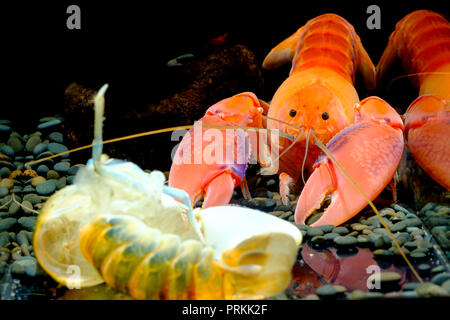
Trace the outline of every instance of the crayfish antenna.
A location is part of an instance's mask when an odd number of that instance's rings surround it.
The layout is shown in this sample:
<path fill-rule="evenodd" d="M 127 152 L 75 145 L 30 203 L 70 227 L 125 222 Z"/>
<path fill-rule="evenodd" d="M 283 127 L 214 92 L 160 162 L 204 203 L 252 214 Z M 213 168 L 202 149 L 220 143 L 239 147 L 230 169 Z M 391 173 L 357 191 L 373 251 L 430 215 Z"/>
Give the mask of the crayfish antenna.
<path fill-rule="evenodd" d="M 94 125 L 94 135 L 92 151 L 92 158 L 94 162 L 95 167 L 100 161 L 101 156 L 103 148 L 102 129 L 103 125 L 104 115 L 105 102 L 104 95 L 108 87 L 108 84 L 104 84 L 98 92 L 94 99 L 95 116 Z"/>

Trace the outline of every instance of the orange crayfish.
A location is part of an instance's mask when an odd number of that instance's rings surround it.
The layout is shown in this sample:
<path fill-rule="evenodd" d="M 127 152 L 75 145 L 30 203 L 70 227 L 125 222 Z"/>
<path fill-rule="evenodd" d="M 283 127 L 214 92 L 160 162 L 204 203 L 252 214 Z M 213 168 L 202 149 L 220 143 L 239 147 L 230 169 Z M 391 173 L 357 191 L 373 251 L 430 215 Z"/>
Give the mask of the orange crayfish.
<path fill-rule="evenodd" d="M 420 166 L 437 182 L 448 190 L 450 189 L 450 149 L 447 144 L 450 139 L 450 111 L 449 107 L 450 95 L 450 24 L 448 20 L 438 13 L 426 10 L 418 10 L 409 14 L 399 21 L 377 66 L 377 74 L 378 82 L 381 81 L 387 70 L 398 56 L 403 62 L 404 69 L 410 74 L 418 76 L 413 79 L 415 85 L 419 87 L 419 97 L 411 103 L 405 114 L 405 132 L 408 148 Z"/>
<path fill-rule="evenodd" d="M 367 199 L 374 200 L 393 179 L 404 149 L 404 126 L 400 115 L 385 101 L 377 97 L 370 97 L 360 100 L 354 85 L 356 71 L 360 72 L 368 89 L 373 89 L 377 81 L 377 70 L 370 59 L 352 25 L 340 16 L 333 14 L 324 14 L 309 21 L 292 35 L 271 50 L 263 62 L 263 68 L 272 69 L 292 60 L 292 66 L 289 76 L 276 91 L 268 109 L 266 104 L 252 96 L 251 109 L 240 101 L 238 106 L 227 99 L 220 102 L 219 118 L 223 121 L 232 118 L 231 125 L 256 126 L 263 125 L 267 110 L 267 130 L 294 137 L 290 139 L 281 138 L 276 146 L 278 153 L 258 155 L 258 161 L 270 171 L 274 154 L 279 154 L 279 168 L 274 169 L 280 173 L 280 192 L 283 203 L 287 203 L 290 189 L 298 183 L 306 168 L 310 176 L 303 188 L 297 203 L 294 222 L 301 225 L 316 210 L 323 207 L 326 199 L 330 200 L 322 215 L 312 226 L 328 224 L 339 225 L 360 212 L 367 204 Z M 431 15 L 428 19 L 440 20 L 439 24 L 430 24 L 439 30 L 439 40 L 429 41 L 428 46 L 442 46 L 444 54 L 432 59 L 419 50 L 420 46 L 407 37 L 401 35 L 405 30 L 398 31 L 392 37 L 379 66 L 379 70 L 387 68 L 401 48 L 401 57 L 413 57 L 415 61 L 411 70 L 422 73 L 433 72 L 430 76 L 421 75 L 421 97 L 407 110 L 406 129 L 410 151 L 424 143 L 429 144 L 431 150 L 438 149 L 437 163 L 426 159 L 433 167 L 443 165 L 448 182 L 448 149 L 439 145 L 441 138 L 428 142 L 434 133 L 448 137 L 448 102 L 448 92 L 449 84 L 448 77 L 438 85 L 441 74 L 449 71 L 448 54 L 448 22 Z M 226 203 L 231 199 L 232 190 L 243 181 L 244 165 L 238 177 L 232 167 L 216 163 L 212 168 L 202 164 L 195 169 L 173 163 L 169 180 L 171 186 L 184 189 L 190 194 L 192 202 L 206 192 L 205 206 Z M 422 102 L 434 100 L 435 104 L 427 102 L 427 112 L 432 111 L 432 115 L 415 111 Z M 323 144 L 327 144 L 328 153 L 322 154 Z M 254 153 L 254 143 L 245 149 Z M 214 115 L 208 110 L 205 117 Z M 259 112 L 251 111 L 255 106 Z"/>

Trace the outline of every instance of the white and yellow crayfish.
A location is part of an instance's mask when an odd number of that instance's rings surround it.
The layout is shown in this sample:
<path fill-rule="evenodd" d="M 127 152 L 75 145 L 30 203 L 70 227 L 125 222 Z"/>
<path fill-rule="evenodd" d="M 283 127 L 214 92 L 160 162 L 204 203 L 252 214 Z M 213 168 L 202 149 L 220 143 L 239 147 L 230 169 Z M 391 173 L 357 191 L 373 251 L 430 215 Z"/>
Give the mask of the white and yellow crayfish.
<path fill-rule="evenodd" d="M 55 280 L 67 286 L 75 279 L 70 271 L 75 265 L 80 271 L 78 283 L 81 287 L 93 286 L 103 282 L 137 299 L 249 299 L 270 297 L 284 290 L 290 282 L 291 269 L 296 259 L 297 249 L 302 240 L 300 231 L 290 223 L 260 211 L 236 206 L 224 206 L 193 210 L 187 193 L 164 185 L 164 175 L 157 170 L 148 174 L 132 163 L 108 158 L 102 151 L 102 127 L 105 85 L 97 94 L 95 100 L 95 133 L 92 158 L 77 174 L 74 184 L 61 189 L 48 199 L 39 215 L 34 236 L 34 250 L 39 263 Z"/>

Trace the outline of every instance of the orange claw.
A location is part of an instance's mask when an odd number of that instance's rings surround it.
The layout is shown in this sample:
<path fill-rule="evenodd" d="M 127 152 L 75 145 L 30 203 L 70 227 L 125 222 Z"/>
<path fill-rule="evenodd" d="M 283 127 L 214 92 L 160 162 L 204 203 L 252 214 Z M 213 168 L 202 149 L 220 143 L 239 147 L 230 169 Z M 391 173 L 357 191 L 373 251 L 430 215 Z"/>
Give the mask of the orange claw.
<path fill-rule="evenodd" d="M 371 200 L 375 199 L 392 179 L 399 164 L 404 147 L 403 136 L 403 125 L 400 117 L 390 105 L 380 98 L 370 97 L 361 101 L 357 116 L 357 122 L 337 134 L 327 145 L 330 152 Z M 322 215 L 312 226 L 331 224 L 338 225 L 346 221 L 358 213 L 366 206 L 367 202 L 363 196 L 352 184 L 338 167 L 326 156 L 321 156 L 314 165 L 314 170 L 303 189 L 298 201 L 295 213 L 295 224 L 304 224 L 307 218 L 314 210 L 319 209 L 327 196 L 331 195 L 331 202 Z"/>
<path fill-rule="evenodd" d="M 232 196 L 234 188 L 242 184 L 251 151 L 255 156 L 257 153 L 259 134 L 250 135 L 243 129 L 236 130 L 236 126 L 263 128 L 262 113 L 269 107 L 252 93 L 245 92 L 223 100 L 209 107 L 204 116 L 200 120 L 202 126 L 190 130 L 183 138 L 176 152 L 169 174 L 169 186 L 184 190 L 189 194 L 192 206 L 204 195 L 203 208 L 228 204 Z M 207 126 L 234 127 L 229 129 L 207 128 Z"/>
<path fill-rule="evenodd" d="M 405 126 L 408 148 L 419 165 L 437 182 L 448 190 L 450 189 L 450 149 L 447 144 L 450 140 L 450 113 L 448 101 L 434 95 L 423 95 L 415 100 L 410 106 L 405 114 Z"/>

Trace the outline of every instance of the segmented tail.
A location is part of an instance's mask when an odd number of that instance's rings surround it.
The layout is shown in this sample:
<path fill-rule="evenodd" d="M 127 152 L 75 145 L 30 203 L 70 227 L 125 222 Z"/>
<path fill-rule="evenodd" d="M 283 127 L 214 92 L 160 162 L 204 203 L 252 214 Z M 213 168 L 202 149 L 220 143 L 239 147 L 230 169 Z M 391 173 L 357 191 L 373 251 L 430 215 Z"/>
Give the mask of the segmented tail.
<path fill-rule="evenodd" d="M 450 24 L 448 20 L 440 14 L 427 10 L 417 10 L 407 15 L 397 23 L 395 30 L 391 35 L 387 46 L 377 66 L 377 82 L 380 82 L 389 68 L 397 57 L 401 59 L 405 70 L 409 73 L 420 73 L 417 86 L 420 86 L 427 75 L 436 71 L 445 65 L 450 63 Z"/>
<path fill-rule="evenodd" d="M 299 29 L 292 35 L 277 46 L 268 54 L 263 63 L 263 67 L 267 69 L 272 69 L 292 60 L 292 68 L 290 74 L 313 67 L 323 67 L 333 70 L 348 80 L 349 82 L 354 83 L 355 77 L 355 72 L 359 69 L 364 78 L 367 88 L 374 89 L 375 81 L 375 68 L 371 60 L 363 46 L 359 37 L 350 23 L 343 18 L 335 14 L 324 14 L 308 21 L 303 27 Z"/>

